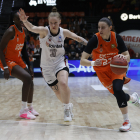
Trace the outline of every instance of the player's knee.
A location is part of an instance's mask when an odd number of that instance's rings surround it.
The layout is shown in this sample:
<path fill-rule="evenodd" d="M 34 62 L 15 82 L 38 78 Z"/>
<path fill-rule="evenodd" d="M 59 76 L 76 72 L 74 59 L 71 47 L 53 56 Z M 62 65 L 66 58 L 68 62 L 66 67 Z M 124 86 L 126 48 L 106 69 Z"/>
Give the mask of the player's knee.
<path fill-rule="evenodd" d="M 31 84 L 33 83 L 32 78 L 30 74 L 26 74 L 25 76 L 24 74 L 24 78 L 23 82 L 25 82 Z"/>
<path fill-rule="evenodd" d="M 114 95 L 116 98 L 119 108 L 123 108 L 127 106 L 127 102 L 125 94 L 122 90 L 118 92 L 114 92 Z"/>
<path fill-rule="evenodd" d="M 68 85 L 67 84 L 65 81 L 59 81 L 59 84 L 61 88 L 67 88 Z"/>

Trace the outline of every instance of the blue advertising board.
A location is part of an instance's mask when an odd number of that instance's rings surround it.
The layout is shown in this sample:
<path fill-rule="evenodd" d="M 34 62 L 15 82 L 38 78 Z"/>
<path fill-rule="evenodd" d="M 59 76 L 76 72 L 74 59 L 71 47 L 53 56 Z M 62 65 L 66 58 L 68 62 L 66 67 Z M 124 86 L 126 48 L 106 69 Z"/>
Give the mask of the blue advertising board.
<path fill-rule="evenodd" d="M 69 70 L 70 76 L 76 76 L 74 77 L 83 76 L 81 77 L 91 76 L 95 75 L 95 72 L 93 68 L 91 67 L 81 66 L 80 64 L 80 60 L 68 60 L 69 66 Z M 139 76 L 140 78 L 140 59 L 131 59 L 129 65 L 128 72 L 127 70 L 127 75 L 128 77 L 133 76 L 137 77 Z M 40 77 L 41 75 L 42 77 L 41 71 L 42 70 L 38 67 L 36 68 L 34 68 L 35 78 L 38 73 Z M 3 77 L 3 71 L 0 71 L 0 77 Z"/>

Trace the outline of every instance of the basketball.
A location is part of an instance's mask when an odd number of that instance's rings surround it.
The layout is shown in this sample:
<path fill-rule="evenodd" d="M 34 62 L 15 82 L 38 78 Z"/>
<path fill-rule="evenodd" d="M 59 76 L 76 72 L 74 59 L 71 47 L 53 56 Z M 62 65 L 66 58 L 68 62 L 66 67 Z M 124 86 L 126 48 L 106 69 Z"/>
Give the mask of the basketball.
<path fill-rule="evenodd" d="M 128 64 L 126 60 L 126 59 L 118 57 L 119 56 L 117 56 L 113 58 L 110 64 L 110 65 L 112 72 L 118 75 L 124 74 L 127 70 L 128 66 Z"/>

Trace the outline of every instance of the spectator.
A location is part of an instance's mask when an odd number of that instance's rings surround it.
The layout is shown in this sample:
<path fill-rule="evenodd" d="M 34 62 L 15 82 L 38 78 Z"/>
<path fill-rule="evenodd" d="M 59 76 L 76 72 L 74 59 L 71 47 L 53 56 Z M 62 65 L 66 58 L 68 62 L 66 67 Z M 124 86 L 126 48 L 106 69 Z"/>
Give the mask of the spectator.
<path fill-rule="evenodd" d="M 73 59 L 72 55 L 70 54 L 72 53 L 68 53 L 68 58 L 69 60 Z"/>
<path fill-rule="evenodd" d="M 65 43 L 64 45 L 65 51 L 66 56 L 69 52 L 69 47 L 67 43 Z"/>
<path fill-rule="evenodd" d="M 80 57 L 78 53 L 76 53 L 75 57 L 72 59 L 79 60 L 80 60 Z"/>
<path fill-rule="evenodd" d="M 35 46 L 33 41 L 30 41 L 29 45 L 28 46 L 33 52 L 35 47 Z"/>
<path fill-rule="evenodd" d="M 130 55 L 130 58 L 133 58 L 135 54 L 135 53 L 130 47 L 130 45 L 127 45 L 128 50 Z"/>
<path fill-rule="evenodd" d="M 72 57 L 75 57 L 76 51 L 76 49 L 75 49 L 73 44 L 70 45 L 71 49 L 70 47 L 70 52 Z"/>
<path fill-rule="evenodd" d="M 137 52 L 134 57 L 134 59 L 139 59 L 140 58 L 140 54 Z"/>
<path fill-rule="evenodd" d="M 79 43 L 76 47 L 76 53 L 80 54 L 78 55 L 81 56 L 81 54 L 83 51 L 83 46 Z"/>
<path fill-rule="evenodd" d="M 36 45 L 36 48 L 34 50 L 34 54 L 39 54 L 40 56 L 41 51 L 39 45 Z"/>

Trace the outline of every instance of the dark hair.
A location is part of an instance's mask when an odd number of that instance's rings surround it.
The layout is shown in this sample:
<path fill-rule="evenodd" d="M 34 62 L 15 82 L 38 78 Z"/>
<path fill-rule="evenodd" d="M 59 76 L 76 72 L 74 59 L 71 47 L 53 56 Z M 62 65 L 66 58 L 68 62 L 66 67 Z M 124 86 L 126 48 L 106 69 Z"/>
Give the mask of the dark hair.
<path fill-rule="evenodd" d="M 10 15 L 10 19 L 9 26 L 13 25 L 14 24 L 13 21 L 14 18 L 18 11 L 19 10 L 14 10 L 16 11 L 12 11 Z"/>
<path fill-rule="evenodd" d="M 61 15 L 57 12 L 57 8 L 55 6 L 54 8 L 53 6 L 52 11 L 49 15 L 48 18 L 49 20 L 49 17 L 59 17 L 57 18 L 61 19 Z"/>
<path fill-rule="evenodd" d="M 112 23 L 110 19 L 106 17 L 104 17 L 100 19 L 99 22 L 105 22 L 109 25 L 107 26 L 112 26 Z"/>

